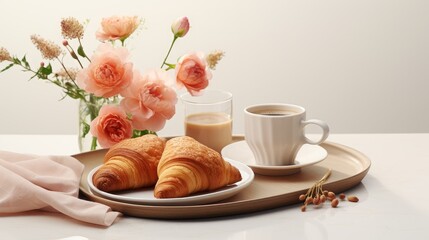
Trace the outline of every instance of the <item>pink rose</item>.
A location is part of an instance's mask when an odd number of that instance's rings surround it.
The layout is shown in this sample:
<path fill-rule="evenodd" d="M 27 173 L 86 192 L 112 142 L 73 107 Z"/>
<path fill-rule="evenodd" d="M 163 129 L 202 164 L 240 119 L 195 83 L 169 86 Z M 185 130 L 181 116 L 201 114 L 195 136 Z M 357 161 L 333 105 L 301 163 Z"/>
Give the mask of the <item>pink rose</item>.
<path fill-rule="evenodd" d="M 140 23 L 139 17 L 135 16 L 123 16 L 121 17 L 117 16 L 113 16 L 108 18 L 103 18 L 101 22 L 101 28 L 96 33 L 96 38 L 101 41 L 112 40 L 119 40 L 123 41 L 127 38 L 136 30 Z"/>
<path fill-rule="evenodd" d="M 187 17 L 182 17 L 180 18 L 179 18 L 172 23 L 171 29 L 175 37 L 184 37 L 187 33 L 189 30 L 190 26 L 189 21 Z"/>
<path fill-rule="evenodd" d="M 120 103 L 126 112 L 132 115 L 132 121 L 134 129 L 157 131 L 161 130 L 164 126 L 167 119 L 171 119 L 175 113 L 175 105 L 177 101 L 176 91 L 167 85 L 168 77 L 167 73 L 160 69 L 155 69 L 141 75 L 135 70 L 133 84 L 120 94 L 124 97 Z"/>
<path fill-rule="evenodd" d="M 185 86 L 188 91 L 191 95 L 199 95 L 201 90 L 205 89 L 208 85 L 208 81 L 211 79 L 212 75 L 209 69 L 205 58 L 204 53 L 199 52 L 187 54 L 181 57 L 176 65 L 176 80 L 179 86 Z"/>
<path fill-rule="evenodd" d="M 86 91 L 100 97 L 111 97 L 116 95 L 130 85 L 133 77 L 133 64 L 127 61 L 129 54 L 128 50 L 122 47 L 114 48 L 111 44 L 105 43 L 99 46 L 91 59 L 91 63 L 85 68 L 78 72 L 76 79 L 78 85 Z"/>
<path fill-rule="evenodd" d="M 116 105 L 104 105 L 100 110 L 98 116 L 91 122 L 90 131 L 93 136 L 97 137 L 99 143 L 103 148 L 108 148 L 121 141 L 132 137 L 133 133 L 131 122 L 127 119 L 127 115 L 123 109 Z"/>

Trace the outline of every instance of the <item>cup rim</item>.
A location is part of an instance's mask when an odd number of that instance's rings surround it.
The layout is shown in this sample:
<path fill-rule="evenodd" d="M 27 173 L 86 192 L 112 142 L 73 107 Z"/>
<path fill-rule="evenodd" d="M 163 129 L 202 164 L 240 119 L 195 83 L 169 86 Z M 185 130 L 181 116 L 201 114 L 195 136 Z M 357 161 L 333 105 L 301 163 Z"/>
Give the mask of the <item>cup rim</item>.
<path fill-rule="evenodd" d="M 218 89 L 207 89 L 209 90 L 204 90 L 204 91 L 201 95 L 193 96 L 188 92 L 186 92 L 180 95 L 180 99 L 184 102 L 196 105 L 207 105 L 220 104 L 225 103 L 232 100 L 232 93 L 224 90 Z M 208 97 L 207 96 L 211 93 L 221 93 L 222 95 L 223 96 L 218 99 L 212 100 L 211 101 L 207 100 L 200 101 L 203 99 Z"/>
<path fill-rule="evenodd" d="M 278 118 L 294 116 L 302 114 L 306 112 L 305 108 L 301 106 L 295 104 L 283 103 L 264 103 L 260 104 L 250 105 L 246 107 L 245 106 L 244 112 L 249 115 L 261 117 L 272 118 Z M 286 115 L 280 115 L 276 116 L 272 115 L 264 115 L 256 113 L 254 113 L 254 111 L 249 110 L 252 109 L 259 108 L 259 109 L 263 108 L 267 108 L 268 107 L 287 107 L 294 108 L 299 110 L 300 111 L 292 114 Z"/>

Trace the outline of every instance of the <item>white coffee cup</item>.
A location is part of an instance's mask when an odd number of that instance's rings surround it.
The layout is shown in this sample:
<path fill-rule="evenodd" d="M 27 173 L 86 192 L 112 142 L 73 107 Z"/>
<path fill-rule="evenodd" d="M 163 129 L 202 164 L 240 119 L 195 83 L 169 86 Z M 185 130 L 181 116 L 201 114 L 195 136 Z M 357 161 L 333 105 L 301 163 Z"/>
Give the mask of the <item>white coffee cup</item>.
<path fill-rule="evenodd" d="M 245 115 L 245 139 L 253 153 L 255 158 L 256 164 L 261 165 L 277 166 L 292 165 L 298 152 L 302 145 L 306 143 L 316 145 L 320 144 L 325 141 L 329 134 L 329 126 L 323 121 L 315 119 L 306 120 L 306 111 L 303 107 L 291 104 L 275 103 L 269 103 L 250 106 L 246 107 L 244 111 Z M 319 140 L 314 140 L 310 139 L 305 136 L 305 125 L 313 124 L 319 126 L 323 132 Z"/>

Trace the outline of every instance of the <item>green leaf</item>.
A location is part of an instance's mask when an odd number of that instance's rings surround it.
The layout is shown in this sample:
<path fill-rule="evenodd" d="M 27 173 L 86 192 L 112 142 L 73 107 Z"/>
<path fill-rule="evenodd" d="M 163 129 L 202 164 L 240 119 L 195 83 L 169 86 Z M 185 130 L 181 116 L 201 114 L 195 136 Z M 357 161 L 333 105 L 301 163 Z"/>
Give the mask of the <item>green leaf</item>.
<path fill-rule="evenodd" d="M 5 71 L 12 67 L 13 65 L 14 67 L 14 63 L 12 63 L 10 64 L 0 71 L 0 73 Z"/>
<path fill-rule="evenodd" d="M 133 133 L 132 138 L 136 138 L 141 136 L 141 132 L 138 130 L 133 130 Z"/>
<path fill-rule="evenodd" d="M 133 130 L 133 134 L 132 138 L 140 137 L 147 134 L 152 134 L 157 135 L 156 132 L 148 130 Z"/>
<path fill-rule="evenodd" d="M 40 79 L 48 79 L 48 74 L 49 76 L 52 72 L 52 67 L 50 63 L 49 62 L 48 66 L 44 67 L 45 66 L 41 66 L 35 74 L 36 75 L 33 75 L 30 79 L 30 80 L 36 77 L 38 77 Z"/>
<path fill-rule="evenodd" d="M 27 60 L 26 61 L 26 57 L 24 54 L 24 56 L 21 60 L 21 61 L 24 65 L 26 68 L 30 69 L 31 68 Z"/>
<path fill-rule="evenodd" d="M 66 94 L 73 99 L 79 99 L 80 97 L 80 96 L 77 92 L 68 90 L 64 92 L 66 93 Z"/>
<path fill-rule="evenodd" d="M 174 64 L 166 63 L 164 64 L 168 66 L 166 69 L 166 71 L 173 69 L 175 69 L 176 65 Z"/>
<path fill-rule="evenodd" d="M 66 98 L 68 96 L 66 95 L 62 96 L 59 100 L 60 101 Z"/>
<path fill-rule="evenodd" d="M 46 76 L 51 74 L 52 72 L 52 67 L 50 63 L 45 67 L 40 67 L 39 71 L 40 73 L 45 75 Z"/>
<path fill-rule="evenodd" d="M 86 57 L 86 55 L 84 51 L 82 46 L 80 45 L 77 50 L 78 54 L 82 57 Z"/>
<path fill-rule="evenodd" d="M 90 125 L 83 121 L 81 124 L 83 124 L 82 131 L 83 131 L 82 133 L 82 137 L 84 137 L 89 133 L 90 129 Z"/>
<path fill-rule="evenodd" d="M 13 62 L 16 64 L 21 65 L 21 62 L 18 58 L 14 57 L 13 58 Z"/>

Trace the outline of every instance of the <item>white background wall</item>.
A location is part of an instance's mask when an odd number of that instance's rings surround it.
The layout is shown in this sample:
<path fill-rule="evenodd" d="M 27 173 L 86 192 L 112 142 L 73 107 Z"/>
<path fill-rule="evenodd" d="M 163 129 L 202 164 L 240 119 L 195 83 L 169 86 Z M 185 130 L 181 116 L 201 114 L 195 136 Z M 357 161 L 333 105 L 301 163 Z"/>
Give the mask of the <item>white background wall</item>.
<path fill-rule="evenodd" d="M 83 44 L 90 53 L 98 44 L 94 34 L 102 17 L 114 15 L 138 15 L 146 19 L 144 27 L 130 42 L 135 65 L 141 69 L 159 66 L 171 40 L 170 25 L 173 20 L 181 16 L 188 16 L 192 27 L 187 36 L 179 41 L 173 51 L 171 60 L 191 50 L 209 51 L 222 48 L 227 55 L 217 67 L 210 88 L 220 88 L 231 91 L 234 96 L 234 132 L 243 133 L 243 123 L 242 109 L 247 105 L 266 102 L 283 102 L 299 104 L 307 108 L 307 118 L 319 118 L 328 122 L 333 133 L 378 133 L 429 132 L 429 0 L 358 0 L 354 1 L 334 0 L 299 0 L 235 1 L 227 0 L 205 1 L 186 0 L 176 1 L 133 1 L 129 0 L 113 1 L 52 1 L 1 0 L 0 27 L 1 31 L 0 46 L 6 47 L 12 54 L 19 56 L 26 54 L 32 64 L 37 65 L 41 60 L 40 55 L 31 43 L 29 36 L 36 33 L 48 39 L 61 43 L 59 22 L 65 17 L 73 16 L 81 20 L 90 19 Z M 77 102 L 69 99 L 59 100 L 63 97 L 60 89 L 50 84 L 36 80 L 28 81 L 30 74 L 23 73 L 17 68 L 0 74 L 0 134 L 77 134 Z M 160 133 L 166 135 L 182 134 L 182 105 L 178 103 L 176 115 Z"/>

